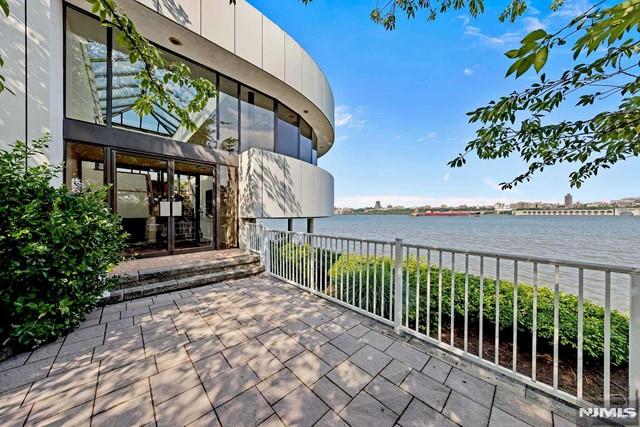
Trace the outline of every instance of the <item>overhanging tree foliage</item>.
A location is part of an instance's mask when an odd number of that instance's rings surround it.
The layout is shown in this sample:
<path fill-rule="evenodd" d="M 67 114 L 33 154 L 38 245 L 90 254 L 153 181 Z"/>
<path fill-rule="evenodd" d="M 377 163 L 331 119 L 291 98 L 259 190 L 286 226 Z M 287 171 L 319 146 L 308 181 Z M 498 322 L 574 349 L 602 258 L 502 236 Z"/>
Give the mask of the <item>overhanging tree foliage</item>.
<path fill-rule="evenodd" d="M 472 152 L 482 159 L 496 159 L 517 155 L 529 165 L 521 175 L 501 184 L 503 190 L 530 180 L 532 176 L 550 166 L 565 162 L 580 164 L 569 176 L 571 186 L 579 187 L 589 178 L 621 161 L 640 155 L 640 96 L 639 50 L 640 46 L 640 0 L 628 0 L 620 2 L 599 1 L 556 31 L 549 33 L 542 29 L 535 30 L 521 40 L 520 47 L 505 53 L 513 62 L 506 75 L 518 78 L 533 68 L 538 73 L 542 71 L 553 49 L 565 45 L 570 46 L 575 64 L 573 68 L 554 78 L 541 74 L 538 81 L 523 91 L 514 92 L 468 113 L 470 122 L 481 126 L 476 130 L 476 138 L 468 142 L 463 152 L 448 164 L 453 167 L 462 167 Z M 424 12 L 427 21 L 435 20 L 438 15 L 453 10 L 467 10 L 473 18 L 484 12 L 484 0 L 390 0 L 375 7 L 369 17 L 389 31 L 396 28 L 398 15 L 413 18 Z M 552 122 L 547 115 L 571 101 L 578 107 L 592 106 L 602 111 L 584 119 Z M 527 11 L 527 2 L 523 0 L 511 0 L 499 16 L 500 22 L 514 21 Z M 564 0 L 553 0 L 548 4 L 551 10 L 556 11 L 566 6 Z M 617 101 L 617 107 L 610 112 L 602 104 L 612 98 Z M 300 0 L 307 4 L 313 0 Z"/>

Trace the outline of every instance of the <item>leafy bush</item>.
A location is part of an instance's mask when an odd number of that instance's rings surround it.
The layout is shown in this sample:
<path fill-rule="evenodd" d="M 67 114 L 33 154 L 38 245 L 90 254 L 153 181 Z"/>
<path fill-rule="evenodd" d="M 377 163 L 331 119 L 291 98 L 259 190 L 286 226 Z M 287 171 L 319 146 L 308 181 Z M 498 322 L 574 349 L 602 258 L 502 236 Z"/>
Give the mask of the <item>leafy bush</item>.
<path fill-rule="evenodd" d="M 354 301 L 363 308 L 368 303 L 370 312 L 389 318 L 393 306 L 392 273 L 391 259 L 387 257 L 369 257 L 369 281 L 364 276 L 361 288 L 358 275 L 361 263 L 366 272 L 367 257 L 341 255 L 326 271 L 335 287 L 326 291 L 337 298 L 351 303 Z M 594 359 L 602 359 L 604 352 L 604 308 L 586 299 L 584 305 L 584 334 L 583 347 L 585 356 Z M 428 272 L 427 263 L 413 257 L 403 260 L 403 279 L 406 280 L 407 268 L 409 280 L 409 326 L 414 327 L 416 319 L 416 294 L 417 272 L 420 271 L 420 328 L 425 334 L 427 310 L 425 302 L 427 295 L 426 279 Z M 578 297 L 561 291 L 559 297 L 559 343 L 565 348 L 577 350 L 577 331 Z M 627 314 L 612 309 L 611 314 L 611 363 L 617 366 L 628 362 L 628 338 L 629 319 Z M 553 319 L 554 291 L 544 286 L 538 286 L 537 335 L 539 340 L 549 346 L 553 345 Z M 518 284 L 518 331 L 531 334 L 533 327 L 533 285 Z M 513 308 L 514 284 L 501 279 L 499 292 L 500 312 L 499 325 L 501 331 L 511 330 L 513 325 Z M 489 325 L 495 325 L 496 284 L 494 279 L 485 278 L 483 288 L 483 323 Z M 468 288 L 468 308 L 469 322 L 478 323 L 480 315 L 480 277 L 470 274 Z M 431 265 L 430 316 L 431 333 L 436 329 L 438 317 L 438 287 L 440 271 L 437 266 Z M 442 305 L 443 325 L 447 327 L 451 304 L 451 270 L 442 268 Z M 465 273 L 455 273 L 454 308 L 455 317 L 463 318 L 465 310 L 464 290 L 465 284 Z M 382 311 L 383 298 L 386 302 Z"/>
<path fill-rule="evenodd" d="M 52 187 L 51 182 L 61 169 L 45 165 L 25 167 L 26 162 L 42 152 L 48 142 L 49 137 L 43 137 L 29 145 L 19 141 L 10 151 L 0 151 L 0 338 L 5 356 L 12 351 L 34 347 L 54 339 L 78 325 L 88 311 L 94 307 L 98 298 L 113 283 L 106 273 L 119 261 L 126 240 L 118 218 L 106 205 L 107 189 L 72 193 L 65 187 Z"/>

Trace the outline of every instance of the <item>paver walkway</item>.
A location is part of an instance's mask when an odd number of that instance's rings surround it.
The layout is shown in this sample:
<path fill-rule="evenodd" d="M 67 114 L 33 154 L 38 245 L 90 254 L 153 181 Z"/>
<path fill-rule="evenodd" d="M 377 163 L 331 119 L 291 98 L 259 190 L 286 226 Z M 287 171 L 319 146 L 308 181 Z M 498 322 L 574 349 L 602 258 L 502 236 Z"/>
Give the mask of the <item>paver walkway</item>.
<path fill-rule="evenodd" d="M 523 387 L 420 342 L 396 336 L 388 327 L 275 279 L 261 276 L 136 300 L 95 310 L 80 328 L 59 341 L 0 363 L 0 425 L 184 426 L 340 426 L 367 427 L 402 426 L 568 426 L 571 411 Z"/>

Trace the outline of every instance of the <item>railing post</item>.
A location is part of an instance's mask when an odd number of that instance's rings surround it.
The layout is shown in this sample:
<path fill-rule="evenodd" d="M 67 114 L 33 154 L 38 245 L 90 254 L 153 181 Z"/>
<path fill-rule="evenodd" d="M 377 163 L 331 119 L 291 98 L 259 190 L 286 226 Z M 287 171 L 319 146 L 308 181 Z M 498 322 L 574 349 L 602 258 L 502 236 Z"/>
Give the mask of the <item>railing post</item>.
<path fill-rule="evenodd" d="M 631 276 L 629 318 L 629 383 L 630 405 L 635 405 L 636 410 L 640 409 L 640 343 L 640 271 L 635 271 Z"/>
<path fill-rule="evenodd" d="M 264 266 L 266 271 L 270 273 L 270 269 L 268 251 L 269 250 L 267 240 L 267 232 L 266 227 L 262 224 L 260 224 L 259 238 L 261 246 L 260 251 L 260 255 L 262 259 L 262 262 Z"/>
<path fill-rule="evenodd" d="M 309 285 L 312 290 L 316 291 L 315 274 L 316 266 L 315 245 L 314 236 L 311 234 L 308 235 L 310 247 L 310 253 L 309 274 L 310 276 L 309 281 Z"/>
<path fill-rule="evenodd" d="M 395 251 L 394 249 L 396 263 L 395 267 L 394 290 L 394 313 L 395 333 L 400 334 L 402 323 L 402 317 L 403 285 L 402 281 L 403 273 L 402 261 L 403 263 L 402 239 L 395 239 Z"/>

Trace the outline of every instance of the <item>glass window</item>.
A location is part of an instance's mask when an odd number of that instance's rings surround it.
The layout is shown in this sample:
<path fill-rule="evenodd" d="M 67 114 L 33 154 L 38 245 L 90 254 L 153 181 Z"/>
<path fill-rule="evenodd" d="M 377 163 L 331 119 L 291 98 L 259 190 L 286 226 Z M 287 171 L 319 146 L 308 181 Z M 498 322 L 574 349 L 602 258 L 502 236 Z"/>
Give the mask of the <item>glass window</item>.
<path fill-rule="evenodd" d="M 312 136 L 312 129 L 305 121 L 301 120 L 301 124 L 300 129 L 301 129 L 300 136 L 300 153 L 299 158 L 305 162 L 312 163 L 312 153 L 313 149 Z"/>
<path fill-rule="evenodd" d="M 99 146 L 69 142 L 67 145 L 67 150 L 65 166 L 66 170 L 66 186 L 73 192 L 78 192 L 87 189 L 95 189 L 101 187 L 104 182 L 104 162 L 103 148 Z"/>
<path fill-rule="evenodd" d="M 257 148 L 272 151 L 274 150 L 274 129 L 275 125 L 274 118 L 274 103 L 272 99 L 258 92 L 243 86 L 241 90 L 241 134 L 242 152 L 250 148 Z"/>
<path fill-rule="evenodd" d="M 112 54 L 113 70 L 112 111 L 112 122 L 116 125 L 120 125 L 155 133 L 166 136 L 178 141 L 187 142 L 203 146 L 213 146 L 217 138 L 217 100 L 213 96 L 201 111 L 191 114 L 191 119 L 197 126 L 197 131 L 192 131 L 181 125 L 179 118 L 174 114 L 169 112 L 165 106 L 160 104 L 154 104 L 152 112 L 142 117 L 133 111 L 133 107 L 136 102 L 144 93 L 137 76 L 144 66 L 141 60 L 135 63 L 130 63 L 127 49 L 118 42 L 117 37 L 114 37 L 114 49 Z M 215 83 L 216 75 L 212 72 L 167 52 L 162 52 L 166 62 L 183 62 L 190 68 L 192 78 L 205 78 Z M 195 97 L 195 89 L 179 86 L 169 82 L 164 86 L 171 91 L 174 99 L 179 106 L 184 107 Z M 156 72 L 158 79 L 164 75 L 164 69 Z"/>
<path fill-rule="evenodd" d="M 230 151 L 237 151 L 239 143 L 239 115 L 238 110 L 239 106 L 238 95 L 238 83 L 220 76 L 218 91 L 219 101 L 220 133 L 219 144 L 219 148 Z"/>
<path fill-rule="evenodd" d="M 218 249 L 225 249 L 238 247 L 238 239 L 237 232 L 238 220 L 237 216 L 238 208 L 237 202 L 238 184 L 237 167 L 219 166 L 218 185 L 218 195 L 219 199 L 218 210 Z"/>
<path fill-rule="evenodd" d="M 94 19 L 80 12 L 67 8 L 66 39 L 66 76 L 66 93 L 65 100 L 67 117 L 74 119 L 101 125 L 105 125 L 106 117 L 107 54 L 106 40 L 107 36 L 107 29 L 103 27 Z"/>
<path fill-rule="evenodd" d="M 278 119 L 277 138 L 276 151 L 280 154 L 296 158 L 298 158 L 299 140 L 298 115 L 291 110 L 283 105 L 279 104 L 277 108 L 278 110 Z"/>
<path fill-rule="evenodd" d="M 312 142 L 313 146 L 312 157 L 312 163 L 315 165 L 317 165 L 317 148 L 318 146 L 317 141 L 317 137 L 314 131 L 312 134 Z"/>

